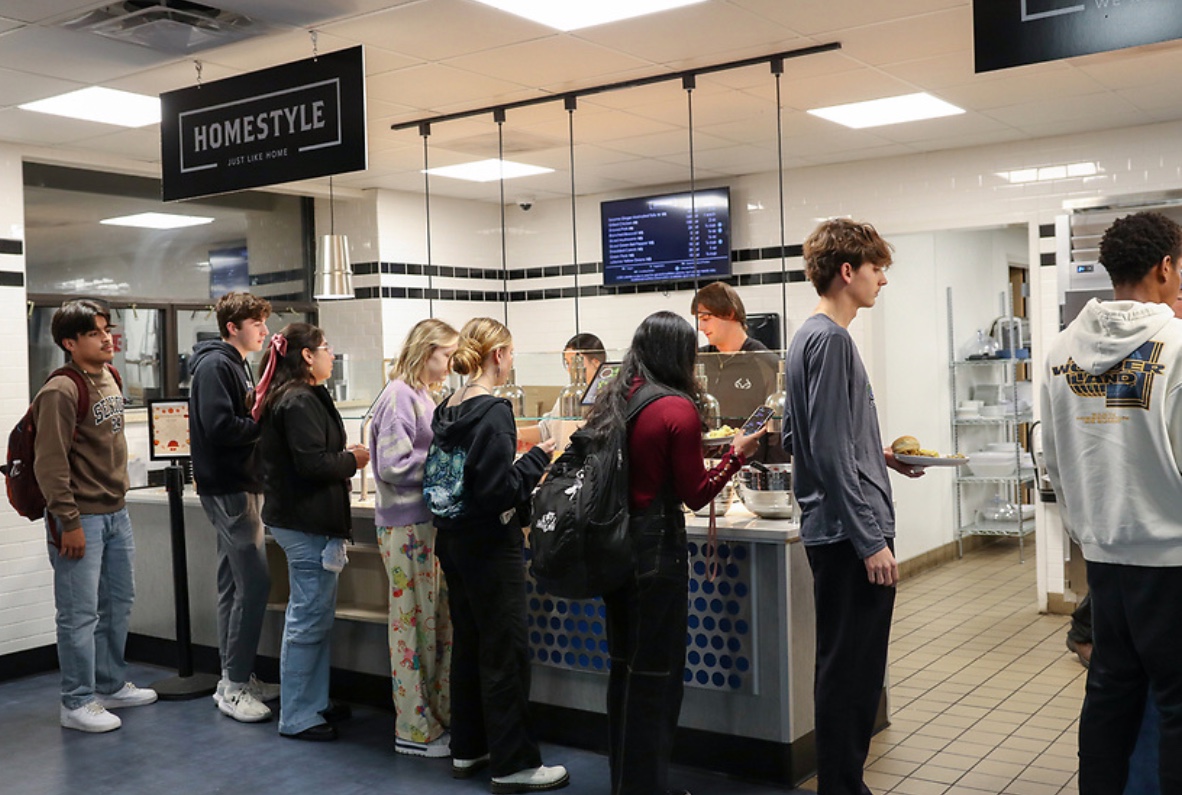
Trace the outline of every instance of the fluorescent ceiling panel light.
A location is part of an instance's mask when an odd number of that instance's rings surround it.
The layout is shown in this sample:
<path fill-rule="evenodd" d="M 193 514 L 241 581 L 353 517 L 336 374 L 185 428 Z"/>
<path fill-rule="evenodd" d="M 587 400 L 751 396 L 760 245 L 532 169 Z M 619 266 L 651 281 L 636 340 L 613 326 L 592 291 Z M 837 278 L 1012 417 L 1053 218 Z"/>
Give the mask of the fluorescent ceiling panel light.
<path fill-rule="evenodd" d="M 101 220 L 99 224 L 161 230 L 165 230 L 196 226 L 212 223 L 215 219 L 211 217 L 206 217 L 152 212 L 147 212 L 126 216 L 109 218 Z"/>
<path fill-rule="evenodd" d="M 507 160 L 503 161 L 496 158 L 448 166 L 428 169 L 424 172 L 432 175 L 477 182 L 489 182 L 501 179 L 509 179 L 553 172 L 553 169 L 525 164 Z"/>
<path fill-rule="evenodd" d="M 1056 180 L 1084 178 L 1098 175 L 1100 170 L 1095 162 L 1078 162 L 1075 163 L 1026 168 L 1002 172 L 997 172 L 997 176 L 1013 184 L 1036 182 L 1044 182 Z"/>
<path fill-rule="evenodd" d="M 823 118 L 854 129 L 860 129 L 962 114 L 965 110 L 925 93 L 916 93 L 893 97 L 808 110 L 809 114 Z"/>
<path fill-rule="evenodd" d="M 594 26 L 696 4 L 706 0 L 599 0 L 595 2 L 577 2 L 573 0 L 478 0 L 478 2 L 562 31 L 569 31 Z"/>
<path fill-rule="evenodd" d="M 91 87 L 49 98 L 19 105 L 21 109 L 84 120 L 128 127 L 141 127 L 159 123 L 161 116 L 159 98 L 101 87 Z"/>

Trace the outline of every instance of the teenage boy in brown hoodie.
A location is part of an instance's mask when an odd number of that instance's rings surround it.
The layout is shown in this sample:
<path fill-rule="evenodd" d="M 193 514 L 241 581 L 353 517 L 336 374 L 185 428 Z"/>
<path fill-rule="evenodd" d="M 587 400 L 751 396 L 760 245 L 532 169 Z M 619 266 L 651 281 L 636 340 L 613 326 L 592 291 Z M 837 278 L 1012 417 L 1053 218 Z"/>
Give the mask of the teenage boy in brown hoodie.
<path fill-rule="evenodd" d="M 50 560 L 53 567 L 58 655 L 62 678 L 60 725 L 86 732 L 107 732 L 121 727 L 121 720 L 107 709 L 145 705 L 156 701 L 157 693 L 126 681 L 124 651 L 134 594 L 133 570 L 134 538 L 124 500 L 128 485 L 123 396 L 108 365 L 114 354 L 109 311 L 99 302 L 84 299 L 66 302 L 55 313 L 50 324 L 54 340 L 70 358 L 66 366 L 82 372 L 87 388 L 88 409 L 82 422 L 77 419 L 79 396 L 74 380 L 64 376 L 51 377 L 34 398 L 35 448 L 34 473 L 47 504 L 46 520 Z"/>

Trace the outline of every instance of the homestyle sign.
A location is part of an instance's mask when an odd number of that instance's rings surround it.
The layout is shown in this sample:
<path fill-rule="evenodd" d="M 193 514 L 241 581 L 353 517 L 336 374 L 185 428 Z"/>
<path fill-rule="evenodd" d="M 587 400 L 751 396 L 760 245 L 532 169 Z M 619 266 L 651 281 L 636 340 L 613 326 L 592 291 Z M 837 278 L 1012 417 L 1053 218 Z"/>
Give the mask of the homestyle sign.
<path fill-rule="evenodd" d="M 979 73 L 1016 66 L 1060 59 L 1182 38 L 1182 17 L 1177 0 L 973 0 L 975 57 L 975 71 Z"/>
<path fill-rule="evenodd" d="M 163 201 L 172 201 L 364 169 L 367 165 L 366 119 L 363 50 L 360 46 L 219 81 L 161 94 L 161 122 Z"/>

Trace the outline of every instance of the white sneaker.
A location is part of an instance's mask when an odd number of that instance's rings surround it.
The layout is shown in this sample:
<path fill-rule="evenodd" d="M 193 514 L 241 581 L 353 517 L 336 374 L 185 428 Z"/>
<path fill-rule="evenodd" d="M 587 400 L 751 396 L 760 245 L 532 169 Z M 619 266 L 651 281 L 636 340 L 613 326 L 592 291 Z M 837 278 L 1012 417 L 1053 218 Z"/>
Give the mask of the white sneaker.
<path fill-rule="evenodd" d="M 219 680 L 212 698 L 216 705 L 220 706 L 224 695 L 224 692 L 228 684 L 228 679 L 223 675 Z"/>
<path fill-rule="evenodd" d="M 123 687 L 114 693 L 108 694 L 96 694 L 96 700 L 107 709 L 144 706 L 156 702 L 158 697 L 154 690 L 147 688 L 140 688 L 130 682 L 126 682 Z"/>
<path fill-rule="evenodd" d="M 452 758 L 452 774 L 453 778 L 461 779 L 470 777 L 489 764 L 490 756 L 486 753 L 479 757 L 470 759 Z"/>
<path fill-rule="evenodd" d="M 71 710 L 62 705 L 60 709 L 60 724 L 65 728 L 91 733 L 101 733 L 115 730 L 121 727 L 121 719 L 108 711 L 99 701 L 91 701 L 81 707 Z"/>
<path fill-rule="evenodd" d="M 246 723 L 260 722 L 268 720 L 272 717 L 272 710 L 256 698 L 252 693 L 248 685 L 235 685 L 231 683 L 223 691 L 222 698 L 218 705 L 219 711 L 235 720 Z"/>
<path fill-rule="evenodd" d="M 533 792 L 557 789 L 566 786 L 569 782 L 569 775 L 564 766 L 542 766 L 535 768 L 523 770 L 508 776 L 493 777 L 491 781 L 491 792 L 500 794 Z"/>
<path fill-rule="evenodd" d="M 247 687 L 254 698 L 261 702 L 267 702 L 279 699 L 281 687 L 279 683 L 269 683 L 259 679 L 256 675 L 252 674 L 247 683 Z"/>
<path fill-rule="evenodd" d="M 417 742 L 396 737 L 395 746 L 396 752 L 408 755 L 432 758 L 442 758 L 450 756 L 450 735 L 447 731 L 439 737 L 426 743 Z"/>

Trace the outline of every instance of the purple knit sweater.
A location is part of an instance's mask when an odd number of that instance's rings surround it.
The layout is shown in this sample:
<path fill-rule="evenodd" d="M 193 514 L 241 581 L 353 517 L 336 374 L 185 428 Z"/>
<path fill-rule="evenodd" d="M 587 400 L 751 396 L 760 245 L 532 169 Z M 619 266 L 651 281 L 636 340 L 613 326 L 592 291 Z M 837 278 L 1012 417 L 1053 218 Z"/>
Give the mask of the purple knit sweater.
<path fill-rule="evenodd" d="M 435 405 L 424 388 L 416 390 L 402 380 L 393 380 L 386 385 L 375 409 L 370 435 L 371 464 L 376 486 L 375 524 L 379 526 L 403 526 L 430 521 L 431 514 L 424 501 L 422 490 L 424 464 L 432 438 L 431 421 Z"/>

